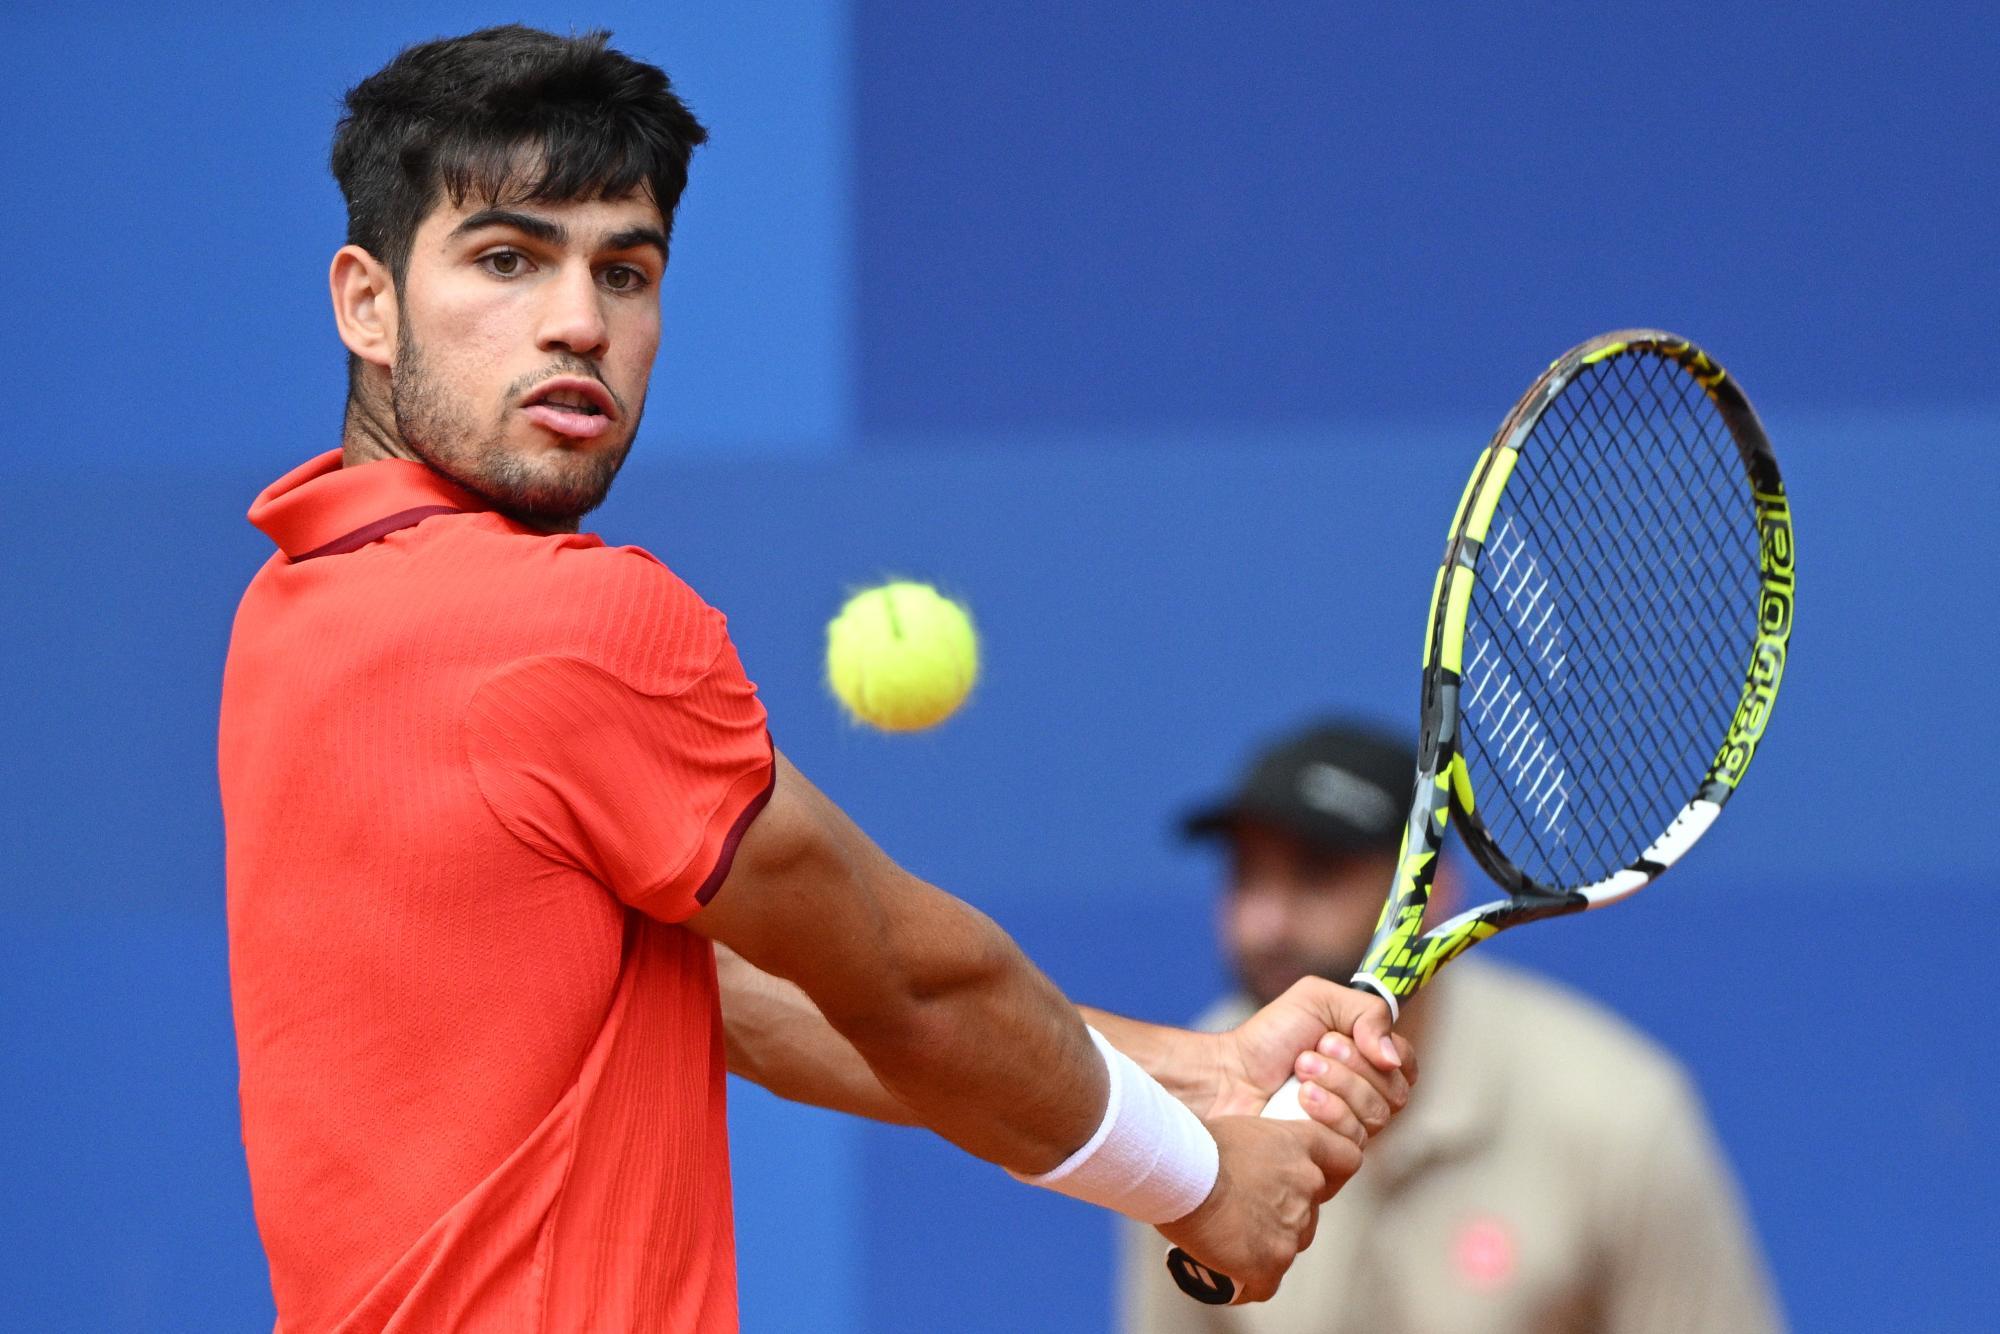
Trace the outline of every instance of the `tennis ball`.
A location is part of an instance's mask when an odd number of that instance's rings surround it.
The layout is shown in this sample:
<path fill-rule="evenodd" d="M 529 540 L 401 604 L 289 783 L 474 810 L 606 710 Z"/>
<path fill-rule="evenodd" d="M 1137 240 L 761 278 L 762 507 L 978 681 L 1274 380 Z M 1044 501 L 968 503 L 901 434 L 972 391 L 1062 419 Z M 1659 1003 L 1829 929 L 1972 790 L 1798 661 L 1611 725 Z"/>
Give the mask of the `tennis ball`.
<path fill-rule="evenodd" d="M 972 688 L 978 675 L 978 636 L 965 608 L 924 583 L 899 580 L 853 594 L 827 628 L 827 679 L 833 692 L 856 720 L 890 732 L 917 731 L 937 725 L 956 712 Z"/>

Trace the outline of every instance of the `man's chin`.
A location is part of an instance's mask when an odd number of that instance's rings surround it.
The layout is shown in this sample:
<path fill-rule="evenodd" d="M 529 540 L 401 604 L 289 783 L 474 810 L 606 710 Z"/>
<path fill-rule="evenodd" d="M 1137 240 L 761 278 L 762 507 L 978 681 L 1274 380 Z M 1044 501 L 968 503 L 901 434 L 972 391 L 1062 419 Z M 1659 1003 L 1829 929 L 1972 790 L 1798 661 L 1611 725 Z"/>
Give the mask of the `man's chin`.
<path fill-rule="evenodd" d="M 597 452 L 573 455 L 558 460 L 555 467 L 535 466 L 530 470 L 509 459 L 470 484 L 504 513 L 537 527 L 569 528 L 604 502 L 621 467 L 625 452 L 622 448 L 615 453 Z"/>
<path fill-rule="evenodd" d="M 578 479 L 574 482 L 560 482 L 510 489 L 505 498 L 508 504 L 524 513 L 542 516 L 571 519 L 579 517 L 600 505 L 608 494 L 611 478 Z"/>

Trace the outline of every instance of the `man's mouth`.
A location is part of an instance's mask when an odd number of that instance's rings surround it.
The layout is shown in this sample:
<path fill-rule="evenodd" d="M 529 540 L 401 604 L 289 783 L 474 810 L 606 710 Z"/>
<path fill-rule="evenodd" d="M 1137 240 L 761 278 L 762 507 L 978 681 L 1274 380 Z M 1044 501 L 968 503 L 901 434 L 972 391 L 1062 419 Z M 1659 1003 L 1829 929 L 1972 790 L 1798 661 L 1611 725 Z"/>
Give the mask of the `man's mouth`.
<path fill-rule="evenodd" d="M 523 408 L 525 414 L 539 425 L 564 436 L 579 439 L 593 438 L 603 433 L 610 425 L 615 416 L 609 392 L 594 381 L 571 377 L 566 377 L 546 383 L 530 395 Z"/>
<path fill-rule="evenodd" d="M 604 415 L 601 409 L 578 394 L 559 394 L 548 395 L 538 401 L 542 404 L 559 409 L 578 412 L 593 416 Z"/>

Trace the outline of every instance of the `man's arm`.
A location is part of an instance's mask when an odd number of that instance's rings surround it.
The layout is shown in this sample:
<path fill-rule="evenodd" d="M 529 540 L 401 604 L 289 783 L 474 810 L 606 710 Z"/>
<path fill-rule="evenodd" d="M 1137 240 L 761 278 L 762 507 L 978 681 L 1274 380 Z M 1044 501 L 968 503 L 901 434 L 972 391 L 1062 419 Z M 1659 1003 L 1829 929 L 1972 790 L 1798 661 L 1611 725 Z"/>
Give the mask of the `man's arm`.
<path fill-rule="evenodd" d="M 780 755 L 770 801 L 745 832 L 721 891 L 686 924 L 733 950 L 755 968 L 795 984 L 915 1120 L 976 1155 L 1023 1174 L 1069 1173 L 1105 1147 L 1122 1145 L 1110 1096 L 1113 1086 L 1132 1096 L 1116 1105 L 1186 1113 L 1125 1058 L 1101 1056 L 1077 1012 L 989 918 L 899 869 Z M 1154 1218 L 1168 1237 L 1204 1261 L 1244 1278 L 1252 1299 L 1267 1296 L 1310 1233 L 1317 1208 L 1360 1164 L 1355 1146 L 1317 1124 L 1225 1117 L 1212 1124 L 1212 1189 L 1177 1220 Z M 1061 1188 L 1076 1192 L 1089 1175 L 1078 1169 Z M 1386 1033 L 1386 1007 L 1370 1021 Z"/>
<path fill-rule="evenodd" d="M 751 1081 L 783 1098 L 892 1124 L 916 1124 L 913 1113 L 889 1093 L 854 1046 L 839 1034 L 797 985 L 757 969 L 725 945 L 717 943 L 715 951 L 729 1072 Z"/>
<path fill-rule="evenodd" d="M 796 985 L 913 1118 L 972 1154 L 1015 1171 L 1033 1174 L 1051 1170 L 1093 1135 L 1109 1095 L 1106 1072 L 1076 1011 L 989 918 L 902 870 L 780 755 L 771 800 L 745 832 L 723 886 L 686 925 L 727 946 L 755 968 Z"/>
<path fill-rule="evenodd" d="M 1255 1112 L 1290 1073 L 1321 1087 L 1330 1097 L 1303 1101 L 1313 1118 L 1361 1146 L 1407 1099 L 1415 1058 L 1398 1036 L 1396 1049 L 1401 1066 L 1385 1072 L 1363 1059 L 1348 1040 L 1317 1062 L 1291 1059 L 1335 1028 L 1351 1027 L 1361 1008 L 1334 983 L 1310 979 L 1230 1034 L 1200 1033 L 1136 1021 L 1086 1006 L 1076 1007 L 1083 1018 L 1200 1117 Z M 912 1112 L 888 1092 L 855 1047 L 839 1034 L 798 986 L 759 970 L 724 945 L 716 950 L 729 1069 L 784 1098 L 893 1124 L 914 1124 Z"/>

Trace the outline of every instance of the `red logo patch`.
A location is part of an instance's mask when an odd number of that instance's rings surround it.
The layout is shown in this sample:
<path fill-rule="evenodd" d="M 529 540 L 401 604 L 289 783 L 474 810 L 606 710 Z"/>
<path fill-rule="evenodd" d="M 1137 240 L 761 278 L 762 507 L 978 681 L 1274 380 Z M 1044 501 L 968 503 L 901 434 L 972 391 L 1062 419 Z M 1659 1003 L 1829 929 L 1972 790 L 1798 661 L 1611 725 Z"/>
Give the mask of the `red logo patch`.
<path fill-rule="evenodd" d="M 1508 1224 L 1493 1216 L 1478 1216 L 1466 1223 L 1457 1234 L 1452 1250 L 1454 1264 L 1465 1281 L 1474 1289 L 1489 1290 L 1503 1286 L 1514 1274 L 1517 1262 L 1517 1250 L 1514 1232 Z"/>

